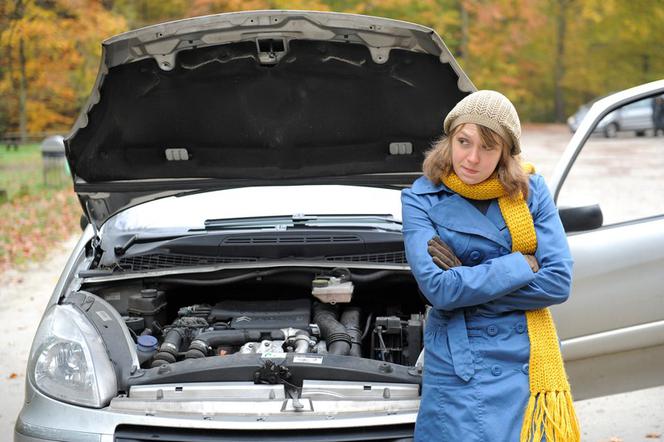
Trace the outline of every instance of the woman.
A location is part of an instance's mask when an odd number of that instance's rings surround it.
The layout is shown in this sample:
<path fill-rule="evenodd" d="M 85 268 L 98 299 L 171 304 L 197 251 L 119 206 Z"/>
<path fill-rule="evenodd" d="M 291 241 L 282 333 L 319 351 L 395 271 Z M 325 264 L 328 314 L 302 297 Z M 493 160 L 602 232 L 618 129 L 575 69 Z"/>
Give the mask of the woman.
<path fill-rule="evenodd" d="M 443 121 L 445 136 L 428 152 L 423 165 L 424 174 L 402 193 L 403 233 L 408 261 L 421 290 L 432 305 L 426 324 L 423 388 L 415 435 L 417 441 L 502 441 L 579 440 L 579 430 L 552 320 L 546 307 L 566 301 L 570 290 L 572 261 L 559 215 L 542 177 L 520 162 L 520 121 L 512 103 L 499 92 L 484 90 L 469 95 L 459 102 Z"/>

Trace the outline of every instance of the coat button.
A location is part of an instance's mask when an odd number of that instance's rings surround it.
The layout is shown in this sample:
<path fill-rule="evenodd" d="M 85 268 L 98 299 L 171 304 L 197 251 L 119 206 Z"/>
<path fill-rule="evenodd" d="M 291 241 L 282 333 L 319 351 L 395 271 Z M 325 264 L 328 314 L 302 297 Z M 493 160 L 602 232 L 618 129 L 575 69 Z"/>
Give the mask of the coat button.
<path fill-rule="evenodd" d="M 496 377 L 501 375 L 502 374 L 502 370 L 500 366 L 496 365 L 493 365 L 491 368 L 491 373 Z"/>
<path fill-rule="evenodd" d="M 486 330 L 488 335 L 494 337 L 492 336 L 496 336 L 498 333 L 498 327 L 494 325 L 489 325 Z"/>
<path fill-rule="evenodd" d="M 522 372 L 527 375 L 529 374 L 529 365 L 528 363 L 524 363 L 522 367 Z"/>
<path fill-rule="evenodd" d="M 520 334 L 524 333 L 525 331 L 525 325 L 522 323 L 518 323 L 516 326 L 516 331 Z"/>

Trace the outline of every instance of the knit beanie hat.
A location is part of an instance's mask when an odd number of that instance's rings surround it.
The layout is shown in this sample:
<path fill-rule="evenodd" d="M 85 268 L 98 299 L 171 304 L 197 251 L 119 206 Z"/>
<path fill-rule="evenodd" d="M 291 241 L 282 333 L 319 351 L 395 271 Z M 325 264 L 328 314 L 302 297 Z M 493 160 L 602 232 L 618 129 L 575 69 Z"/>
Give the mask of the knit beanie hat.
<path fill-rule="evenodd" d="M 470 94 L 457 103 L 444 120 L 444 131 L 448 136 L 456 126 L 466 123 L 472 123 L 488 127 L 500 135 L 511 147 L 511 155 L 516 155 L 521 152 L 520 143 L 521 128 L 519 118 L 515 108 L 508 98 L 498 92 L 490 90 L 481 90 Z"/>

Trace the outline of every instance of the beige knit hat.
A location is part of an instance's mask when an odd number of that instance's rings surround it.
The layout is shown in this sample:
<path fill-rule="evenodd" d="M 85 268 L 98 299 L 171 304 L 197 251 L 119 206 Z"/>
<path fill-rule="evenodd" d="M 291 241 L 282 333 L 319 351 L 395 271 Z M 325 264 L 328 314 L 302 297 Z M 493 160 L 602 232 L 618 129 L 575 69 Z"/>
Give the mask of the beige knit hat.
<path fill-rule="evenodd" d="M 500 135 L 511 146 L 511 154 L 516 155 L 521 152 L 520 143 L 521 128 L 519 118 L 515 108 L 508 98 L 498 92 L 490 90 L 480 90 L 465 97 L 449 112 L 444 121 L 444 132 L 448 135 L 457 126 L 464 123 L 472 123 L 482 125 L 491 129 Z"/>

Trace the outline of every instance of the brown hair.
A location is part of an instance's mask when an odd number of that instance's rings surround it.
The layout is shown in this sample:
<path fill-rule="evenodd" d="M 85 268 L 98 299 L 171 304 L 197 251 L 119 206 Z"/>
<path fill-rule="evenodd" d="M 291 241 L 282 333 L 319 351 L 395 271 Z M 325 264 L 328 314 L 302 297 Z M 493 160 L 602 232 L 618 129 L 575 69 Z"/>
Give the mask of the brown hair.
<path fill-rule="evenodd" d="M 521 160 L 519 155 L 511 156 L 511 148 L 496 132 L 482 125 L 477 125 L 482 143 L 489 146 L 499 145 L 501 149 L 501 157 L 496 167 L 498 179 L 510 197 L 518 197 L 520 193 L 526 200 L 529 192 L 529 182 L 528 177 L 521 166 Z M 451 139 L 466 125 L 461 124 L 453 128 L 448 137 L 444 135 L 432 143 L 432 148 L 425 153 L 425 159 L 423 163 L 423 174 L 435 184 L 441 184 L 443 176 L 449 175 L 453 171 Z"/>

